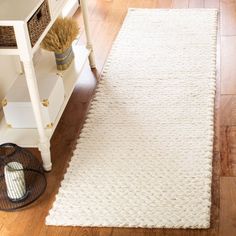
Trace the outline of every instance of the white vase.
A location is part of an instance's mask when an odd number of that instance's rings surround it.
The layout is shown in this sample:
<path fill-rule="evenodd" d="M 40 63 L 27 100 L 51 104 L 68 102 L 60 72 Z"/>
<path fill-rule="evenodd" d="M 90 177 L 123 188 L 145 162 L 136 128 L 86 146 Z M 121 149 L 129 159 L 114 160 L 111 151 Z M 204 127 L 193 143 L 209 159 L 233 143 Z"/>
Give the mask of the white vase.
<path fill-rule="evenodd" d="M 17 162 L 10 162 L 5 165 L 4 170 L 5 180 L 7 188 L 7 194 L 11 201 L 17 201 L 23 199 L 26 195 L 26 188 L 24 174 L 23 167 L 21 163 Z"/>

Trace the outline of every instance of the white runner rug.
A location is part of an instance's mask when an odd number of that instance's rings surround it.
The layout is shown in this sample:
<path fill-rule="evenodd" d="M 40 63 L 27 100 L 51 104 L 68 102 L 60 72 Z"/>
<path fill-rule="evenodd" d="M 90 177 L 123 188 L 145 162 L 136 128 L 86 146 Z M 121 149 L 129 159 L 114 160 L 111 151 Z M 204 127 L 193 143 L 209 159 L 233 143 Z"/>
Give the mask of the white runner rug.
<path fill-rule="evenodd" d="M 79 139 L 70 164 L 54 204 L 45 223 L 49 225 L 98 226 L 137 227 L 198 228 L 208 228 L 210 220 L 213 135 L 214 98 L 215 94 L 217 11 L 208 9 L 163 10 L 151 9 L 130 9 L 113 47 L 107 62 L 87 119 Z"/>

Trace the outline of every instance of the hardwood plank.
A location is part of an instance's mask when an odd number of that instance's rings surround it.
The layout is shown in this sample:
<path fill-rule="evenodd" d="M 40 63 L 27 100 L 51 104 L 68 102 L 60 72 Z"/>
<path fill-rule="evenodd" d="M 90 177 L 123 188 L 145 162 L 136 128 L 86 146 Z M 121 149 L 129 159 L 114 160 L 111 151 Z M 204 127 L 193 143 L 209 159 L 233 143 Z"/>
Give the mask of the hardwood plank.
<path fill-rule="evenodd" d="M 236 81 L 235 77 L 236 73 L 236 67 L 234 62 L 236 57 L 236 36 L 232 36 L 230 37 L 221 37 L 221 94 L 236 94 Z"/>
<path fill-rule="evenodd" d="M 172 2 L 172 0 L 158 0 L 158 5 L 155 7 L 162 8 L 171 8 Z"/>
<path fill-rule="evenodd" d="M 128 6 L 126 7 L 131 8 L 142 8 L 143 6 L 143 1 L 141 0 L 142 1 L 138 0 L 127 0 L 128 2 Z"/>
<path fill-rule="evenodd" d="M 80 235 L 87 236 L 111 236 L 113 232 L 113 228 L 104 228 L 92 227 L 94 228 L 84 227 L 85 228 L 79 227 L 73 227 L 72 231 L 70 235 L 71 236 L 76 236 Z M 80 231 L 78 231 L 78 228 L 81 230 L 81 234 Z"/>
<path fill-rule="evenodd" d="M 215 109 L 214 124 L 214 146 L 213 148 L 214 152 L 220 152 L 221 139 L 220 126 L 220 110 L 216 108 Z"/>
<path fill-rule="evenodd" d="M 171 8 L 172 2 L 172 0 L 155 0 L 157 1 L 152 0 L 129 0 L 128 7 L 131 8 L 133 7 L 138 8 L 144 8 L 148 7 L 155 8 Z M 147 3 L 145 2 L 147 1 Z"/>
<path fill-rule="evenodd" d="M 232 35 L 236 35 L 236 2 L 233 0 L 221 0 L 220 3 L 221 15 L 220 13 L 221 21 L 221 35 L 223 36 Z"/>
<path fill-rule="evenodd" d="M 189 2 L 189 0 L 172 0 L 172 8 L 188 8 Z"/>
<path fill-rule="evenodd" d="M 128 4 L 120 5 L 115 0 L 109 11 L 103 19 L 104 20 L 90 20 L 91 36 L 93 43 L 95 55 L 96 65 L 98 72 L 101 72 L 105 61 L 111 48 L 113 42 L 120 28 L 127 13 L 128 8 Z M 80 41 L 84 43 L 85 43 L 85 34 L 84 29 L 81 29 L 81 36 Z M 75 16 L 75 18 L 80 22 L 80 18 L 81 12 L 78 11 Z"/>
<path fill-rule="evenodd" d="M 219 9 L 220 5 L 220 0 L 205 0 L 204 5 L 205 8 L 214 8 Z"/>
<path fill-rule="evenodd" d="M 214 144 L 213 149 L 215 153 L 219 153 L 220 151 L 220 144 L 221 140 L 220 133 L 220 112 L 221 112 L 220 108 L 221 94 L 220 95 L 221 85 L 221 39 L 219 31 L 218 30 L 217 37 L 217 46 L 216 51 L 217 49 L 216 62 L 216 92 L 215 96 L 214 115 Z M 209 6 L 209 2 L 208 0 L 205 0 L 205 8 L 208 8 Z M 214 2 L 219 2 L 219 0 L 215 0 Z"/>
<path fill-rule="evenodd" d="M 221 175 L 224 176 L 236 176 L 236 126 L 224 126 L 222 127 L 221 128 L 221 137 L 222 141 L 221 142 Z"/>
<path fill-rule="evenodd" d="M 212 166 L 213 166 L 212 173 L 212 187 L 211 191 L 212 195 L 211 204 L 212 204 L 211 209 L 211 227 L 212 229 L 211 234 L 213 235 L 217 235 L 219 234 L 220 218 L 220 183 L 221 163 L 221 159 L 220 152 L 217 152 L 217 151 L 213 153 Z"/>
<path fill-rule="evenodd" d="M 220 75 L 221 77 L 220 68 L 221 59 L 220 54 L 221 51 L 220 36 L 218 32 L 217 43 L 217 48 L 216 67 L 216 87 L 215 102 L 214 121 L 214 150 L 215 152 L 219 152 L 220 150 L 220 111 L 221 113 L 220 106 L 221 97 L 220 92 Z"/>
<path fill-rule="evenodd" d="M 236 95 L 223 95 L 221 96 L 220 109 L 220 122 L 221 126 L 232 126 L 236 125 Z"/>
<path fill-rule="evenodd" d="M 221 222 L 219 231 L 219 235 L 222 236 L 235 236 L 236 234 L 236 223 L 235 225 L 236 219 L 236 177 L 222 177 L 220 180 L 220 195 L 221 201 L 220 220 Z"/>
<path fill-rule="evenodd" d="M 105 19 L 107 14 L 108 14 L 110 7 L 113 2 L 114 1 L 106 1 L 98 0 L 93 4 L 94 6 L 92 13 L 90 15 L 90 20 L 103 20 Z"/>
<path fill-rule="evenodd" d="M 189 0 L 189 8 L 204 8 L 204 0 Z"/>

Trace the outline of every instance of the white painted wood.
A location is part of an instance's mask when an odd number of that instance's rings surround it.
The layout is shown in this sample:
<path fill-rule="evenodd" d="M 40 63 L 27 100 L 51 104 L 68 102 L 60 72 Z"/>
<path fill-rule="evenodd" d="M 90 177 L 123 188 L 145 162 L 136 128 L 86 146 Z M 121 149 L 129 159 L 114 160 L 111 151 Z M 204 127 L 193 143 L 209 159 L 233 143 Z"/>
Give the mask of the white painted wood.
<path fill-rule="evenodd" d="M 87 42 L 87 47 L 90 51 L 89 60 L 91 68 L 95 68 L 96 67 L 94 55 L 93 49 L 92 42 L 90 34 L 90 32 L 88 20 L 88 16 L 87 1 L 85 0 L 80 0 L 80 3 L 83 14 L 84 24 L 86 36 Z"/>
<path fill-rule="evenodd" d="M 22 21 L 20 21 L 15 24 L 14 25 L 14 29 L 16 40 L 18 47 L 19 54 L 21 62 L 22 61 L 28 61 L 32 60 L 33 56 L 33 54 L 31 48 L 31 44 L 28 32 L 27 24 Z"/>
<path fill-rule="evenodd" d="M 75 54 L 75 58 L 72 65 L 69 68 L 69 69 L 61 73 L 63 80 L 65 91 L 65 97 L 64 102 L 57 116 L 51 129 L 45 129 L 45 132 L 48 139 L 50 139 L 54 132 L 56 128 L 62 114 L 67 104 L 72 93 L 76 83 L 87 61 L 88 56 L 89 52 L 84 45 L 75 44 L 73 47 Z M 13 129 L 8 127 L 4 118 L 0 122 L 0 143 L 6 142 L 6 141 L 15 143 L 23 147 L 37 147 L 39 140 L 39 135 L 36 129 Z M 55 61 L 53 53 L 42 50 L 42 55 L 41 59 L 35 67 L 37 77 L 39 78 L 43 75 L 50 73 L 57 73 Z"/>
<path fill-rule="evenodd" d="M 32 49 L 26 24 L 28 20 L 43 2 L 43 0 L 22 0 L 20 4 L 18 0 L 2 0 L 0 3 L 0 26 L 8 25 L 14 27 L 18 48 L 0 48 L 0 55 L 19 55 L 21 60 L 23 63 L 28 88 L 38 129 L 12 129 L 7 127 L 4 117 L 0 123 L 0 142 L 14 142 L 22 146 L 35 147 L 37 143 L 41 153 L 45 170 L 51 170 L 50 145 L 49 140 L 53 133 L 74 88 L 76 82 L 88 56 L 91 68 L 95 68 L 95 63 L 92 44 L 89 30 L 88 19 L 88 14 L 86 1 L 81 1 L 82 12 L 84 17 L 85 31 L 87 39 L 87 50 L 83 47 L 83 57 L 80 50 L 78 50 L 79 54 L 70 68 L 61 74 L 66 78 L 64 82 L 66 97 L 61 109 L 52 128 L 48 130 L 43 128 L 42 114 L 41 114 L 39 94 L 33 61 L 33 55 L 38 49 L 41 42 L 56 19 L 61 13 L 63 7 L 69 0 L 60 0 L 61 3 L 57 5 L 57 9 L 50 9 L 51 15 L 51 21 Z M 39 73 L 43 73 L 45 68 L 55 68 L 55 60 L 54 64 L 50 58 L 52 64 L 47 60 L 49 64 L 45 65 L 44 61 L 39 63 L 44 67 L 36 66 L 36 70 L 39 70 Z M 51 8 L 53 0 L 49 0 L 49 5 Z M 76 50 L 74 54 L 78 54 Z"/>
<path fill-rule="evenodd" d="M 23 61 L 26 76 L 26 80 L 28 87 L 30 96 L 33 110 L 37 127 L 39 135 L 40 140 L 38 146 L 42 156 L 44 169 L 48 171 L 51 170 L 51 166 L 52 166 L 51 162 L 50 151 L 50 143 L 48 138 L 45 133 L 45 129 L 44 129 L 41 111 L 39 94 L 38 89 L 34 68 L 32 61 L 31 60 L 29 61 Z"/>
<path fill-rule="evenodd" d="M 45 0 L 1 0 L 0 3 L 0 25 L 13 25 L 11 24 L 18 21 L 22 21 L 27 22 L 28 20 L 39 7 L 44 1 Z"/>
<path fill-rule="evenodd" d="M 31 54 L 34 54 L 38 49 L 40 45 L 40 44 L 52 26 L 56 19 L 61 13 L 64 7 L 66 7 L 68 8 L 65 12 L 63 16 L 64 16 L 68 13 L 70 17 L 72 13 L 73 13 L 78 6 L 78 4 L 75 5 L 73 1 L 68 7 L 66 3 L 68 3 L 71 1 L 59 0 L 59 1 L 56 6 L 56 9 L 50 9 L 51 16 L 51 20 L 35 44 L 33 48 L 30 47 L 29 50 L 32 50 Z M 21 57 L 24 56 L 25 52 L 26 51 L 21 51 L 17 48 L 9 48 L 3 47 L 5 48 L 0 48 L 0 55 L 21 55 Z M 13 20 L 9 21 L 1 21 L 0 19 L 0 25 L 10 25 L 16 27 L 14 28 L 18 27 L 18 25 L 23 23 L 23 21 L 17 21 Z M 70 9 L 70 6 L 72 6 L 72 9 Z M 49 1 L 49 5 L 50 7 L 50 3 Z M 33 11 L 31 15 L 34 13 Z"/>
<path fill-rule="evenodd" d="M 19 56 L 15 56 L 14 58 L 13 56 L 16 68 L 18 74 L 22 75 L 24 72 L 24 70 L 22 62 L 20 61 L 20 57 Z"/>
<path fill-rule="evenodd" d="M 13 85 L 8 91 L 5 97 L 6 104 L 3 108 L 5 118 L 7 123 L 11 125 L 12 128 L 37 128 L 30 98 L 26 82 L 25 76 L 23 74 L 22 76 L 18 76 Z M 44 74 L 41 78 L 37 77 L 37 81 L 39 90 L 40 100 L 41 101 L 40 105 L 42 116 L 44 128 L 51 127 L 55 120 L 59 112 L 64 101 L 64 86 L 63 81 L 61 77 L 55 74 L 46 74 L 44 77 Z"/>
<path fill-rule="evenodd" d="M 48 171 L 51 170 L 51 166 L 52 166 L 51 162 L 50 151 L 50 143 L 45 133 L 45 130 L 43 124 L 41 109 L 40 104 L 40 100 L 35 72 L 34 67 L 32 60 L 32 54 L 29 36 L 27 26 L 24 22 L 19 22 L 18 26 L 14 25 L 15 34 L 18 47 L 20 52 L 21 52 L 20 56 L 24 66 L 25 75 L 31 101 L 34 114 L 38 132 L 39 134 L 39 142 L 38 146 L 41 152 L 43 163 L 44 169 Z"/>
<path fill-rule="evenodd" d="M 6 122 L 4 118 L 2 118 L 0 122 L 0 131 L 1 135 L 0 136 L 0 143 L 11 142 L 11 143 L 15 143 L 20 146 L 23 147 L 29 147 L 38 148 L 39 139 L 39 135 L 37 129 L 13 129 L 7 126 Z M 49 140 L 51 136 L 51 129 L 46 129 L 45 132 L 48 138 Z"/>
<path fill-rule="evenodd" d="M 13 84 L 16 77 L 17 72 L 17 68 L 15 66 L 15 56 L 0 56 L 0 102 L 5 96 L 5 95 L 8 90 L 12 85 Z M 1 106 L 0 109 L 1 111 Z M 0 118 L 1 120 L 1 115 Z"/>
<path fill-rule="evenodd" d="M 75 45 L 74 47 L 75 55 L 75 59 L 69 69 L 61 73 L 60 73 L 63 79 L 65 92 L 65 97 L 64 102 L 53 125 L 52 130 L 52 135 L 56 127 L 67 104 L 78 80 L 83 69 L 87 61 L 90 51 L 84 46 Z M 48 55 L 48 59 L 44 61 L 52 60 L 52 57 Z M 54 70 L 55 71 L 56 70 L 56 66 L 55 65 Z"/>
<path fill-rule="evenodd" d="M 19 50 L 16 48 L 4 48 L 0 47 L 0 56 L 3 55 L 19 55 Z"/>

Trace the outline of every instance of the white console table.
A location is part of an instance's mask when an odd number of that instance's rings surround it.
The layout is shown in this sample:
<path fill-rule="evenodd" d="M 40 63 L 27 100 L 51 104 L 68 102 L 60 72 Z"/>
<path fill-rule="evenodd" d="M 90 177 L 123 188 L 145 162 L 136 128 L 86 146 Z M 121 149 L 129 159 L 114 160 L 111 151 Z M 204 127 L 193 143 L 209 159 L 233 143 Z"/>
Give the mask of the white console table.
<path fill-rule="evenodd" d="M 0 55 L 19 55 L 23 65 L 30 97 L 37 126 L 37 129 L 16 129 L 8 127 L 3 116 L 0 121 L 0 143 L 12 142 L 24 147 L 38 147 L 41 153 L 44 168 L 46 171 L 50 171 L 52 167 L 50 151 L 50 140 L 64 110 L 75 86 L 77 80 L 88 58 L 90 63 L 91 68 L 95 68 L 95 64 L 92 45 L 90 36 L 88 20 L 88 14 L 86 0 L 80 0 L 80 4 L 84 21 L 84 27 L 86 35 L 87 43 L 86 45 L 78 45 L 78 42 L 73 45 L 75 54 L 75 58 L 73 63 L 69 68 L 69 69 L 61 73 L 63 79 L 65 90 L 65 99 L 61 109 L 52 127 L 45 129 L 42 122 L 41 103 L 38 90 L 37 79 L 37 74 L 44 73 L 57 73 L 54 56 L 53 53 L 43 51 L 38 62 L 34 66 L 33 59 L 33 55 L 38 49 L 41 42 L 61 12 L 67 0 L 49 0 L 49 5 L 51 17 L 51 21 L 46 28 L 34 46 L 32 48 L 30 41 L 27 25 L 27 21 L 44 1 L 45 0 L 2 0 L 0 3 L 0 26 L 13 26 L 15 32 L 17 47 L 13 48 L 12 47 L 6 48 L 0 47 Z"/>

